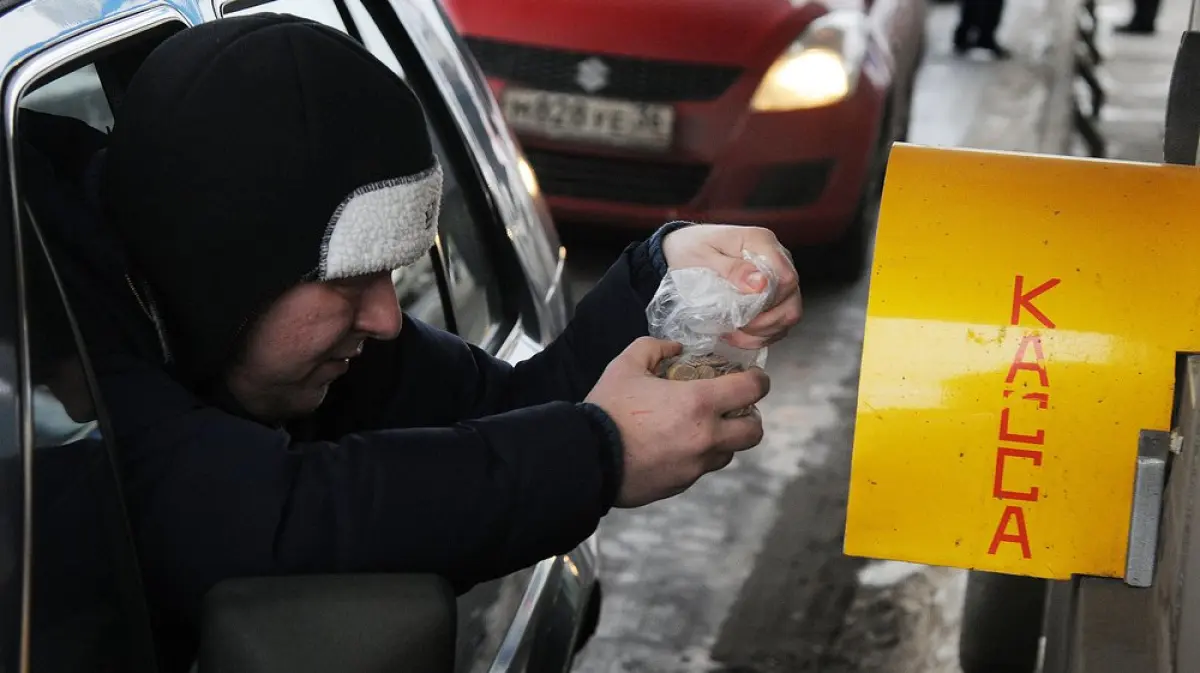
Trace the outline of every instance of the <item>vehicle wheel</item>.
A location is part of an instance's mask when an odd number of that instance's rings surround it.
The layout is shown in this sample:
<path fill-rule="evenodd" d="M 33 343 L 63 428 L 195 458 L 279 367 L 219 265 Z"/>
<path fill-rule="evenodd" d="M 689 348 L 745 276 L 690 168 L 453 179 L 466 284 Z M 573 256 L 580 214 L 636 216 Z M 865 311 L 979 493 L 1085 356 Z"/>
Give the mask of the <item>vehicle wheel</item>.
<path fill-rule="evenodd" d="M 882 194 L 883 178 L 888 147 L 880 148 L 876 167 L 872 169 L 872 177 L 864 186 L 859 205 L 847 230 L 836 241 L 804 250 L 801 256 L 809 276 L 841 284 L 855 283 L 869 270 L 871 234 L 877 217 Z"/>
<path fill-rule="evenodd" d="M 901 113 L 902 121 L 900 127 L 897 131 L 896 142 L 908 143 L 910 138 L 912 113 L 915 94 L 917 75 L 925 59 L 926 53 L 926 45 L 924 37 L 918 52 L 917 63 L 917 71 L 911 78 L 908 84 L 905 99 L 905 104 L 904 109 Z"/>
<path fill-rule="evenodd" d="M 799 271 L 812 278 L 843 284 L 856 283 L 869 270 L 871 254 L 871 241 L 882 197 L 884 179 L 892 144 L 890 138 L 891 120 L 894 109 L 890 103 L 882 124 L 873 163 L 859 199 L 859 204 L 849 226 L 841 237 L 830 243 L 794 251 Z"/>
<path fill-rule="evenodd" d="M 847 231 L 838 239 L 828 244 L 804 249 L 799 256 L 803 261 L 798 261 L 806 276 L 839 284 L 857 282 L 867 270 L 869 255 L 869 224 L 875 210 L 865 205 L 860 207 Z"/>
<path fill-rule="evenodd" d="M 1047 586 L 1047 582 L 1041 579 L 972 571 L 968 579 L 959 647 L 960 665 L 963 673 L 1035 673 L 1038 665 L 1039 643 L 1042 634 Z"/>

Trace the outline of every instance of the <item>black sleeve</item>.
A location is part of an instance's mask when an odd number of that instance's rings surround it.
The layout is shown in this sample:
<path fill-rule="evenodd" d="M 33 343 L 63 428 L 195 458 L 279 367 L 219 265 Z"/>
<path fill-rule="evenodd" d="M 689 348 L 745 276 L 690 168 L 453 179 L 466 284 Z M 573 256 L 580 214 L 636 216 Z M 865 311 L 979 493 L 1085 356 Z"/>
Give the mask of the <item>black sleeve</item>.
<path fill-rule="evenodd" d="M 662 241 L 671 232 L 691 224 L 677 220 L 663 226 L 644 242 L 628 246 L 592 290 L 581 300 L 570 323 L 561 335 L 542 352 L 515 367 L 505 383 L 501 394 L 494 395 L 490 409 L 512 408 L 552 400 L 578 401 L 585 397 L 610 361 L 636 339 L 649 334 L 645 312 L 668 268 L 662 249 Z"/>
<path fill-rule="evenodd" d="M 368 343 L 363 357 L 342 380 L 336 383 L 321 414 L 333 425 L 326 425 L 325 435 L 335 436 L 352 429 L 439 425 L 554 401 L 578 402 L 584 399 L 610 361 L 638 337 L 648 335 L 645 311 L 667 269 L 661 250 L 662 237 L 688 223 L 676 222 L 664 226 L 647 241 L 629 246 L 582 301 L 568 327 L 543 352 L 513 366 L 453 336 L 407 317 L 399 338 L 391 343 Z M 616 432 L 610 423 L 606 423 L 610 435 Z"/>
<path fill-rule="evenodd" d="M 611 503 L 616 472 L 603 430 L 582 406 L 560 401 L 439 428 L 383 430 L 347 434 L 334 441 L 297 442 L 285 432 L 227 414 L 199 401 L 154 367 L 127 363 L 118 370 L 110 367 L 100 377 L 118 436 L 130 517 L 154 608 L 192 624 L 206 590 L 225 578 L 262 575 L 359 571 L 439 573 L 463 589 L 477 582 L 504 575 L 575 547 L 592 533 Z"/>
<path fill-rule="evenodd" d="M 661 232 L 648 241 L 628 246 L 592 290 L 583 297 L 566 329 L 541 353 L 515 366 L 501 395 L 497 395 L 490 408 L 511 408 L 552 400 L 578 401 L 585 397 L 610 361 L 636 339 L 648 334 L 645 311 L 665 272 L 665 261 L 659 269 L 653 258 L 660 255 Z"/>

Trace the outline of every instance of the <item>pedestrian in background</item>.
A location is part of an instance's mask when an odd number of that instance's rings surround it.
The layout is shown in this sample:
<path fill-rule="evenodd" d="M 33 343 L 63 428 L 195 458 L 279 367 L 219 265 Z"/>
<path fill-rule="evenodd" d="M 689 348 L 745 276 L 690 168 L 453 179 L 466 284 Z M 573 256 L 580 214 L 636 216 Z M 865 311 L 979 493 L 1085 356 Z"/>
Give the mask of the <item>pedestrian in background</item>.
<path fill-rule="evenodd" d="M 961 11 L 960 22 L 954 34 L 954 48 L 956 54 L 963 55 L 973 49 L 984 49 L 990 51 L 998 59 L 1010 59 L 1011 53 L 997 42 L 995 34 L 1000 24 L 1004 6 L 1004 0 L 961 0 Z"/>
<path fill-rule="evenodd" d="M 1127 34 L 1148 35 L 1155 33 L 1155 24 L 1161 0 L 1134 0 L 1134 13 L 1129 23 L 1117 28 L 1118 32 Z"/>

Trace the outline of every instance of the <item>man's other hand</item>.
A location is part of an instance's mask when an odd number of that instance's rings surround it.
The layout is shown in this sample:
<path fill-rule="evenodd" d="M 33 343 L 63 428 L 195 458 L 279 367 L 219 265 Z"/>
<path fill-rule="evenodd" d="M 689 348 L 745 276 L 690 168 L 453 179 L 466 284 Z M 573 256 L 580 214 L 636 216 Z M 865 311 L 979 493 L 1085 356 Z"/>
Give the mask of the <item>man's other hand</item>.
<path fill-rule="evenodd" d="M 801 317 L 802 304 L 797 275 L 791 256 L 771 231 L 759 227 L 699 224 L 672 231 L 663 239 L 663 254 L 670 268 L 707 267 L 717 272 L 746 293 L 762 292 L 767 286 L 767 280 L 752 263 L 744 259 L 743 250 L 764 258 L 778 279 L 778 286 L 772 302 L 762 313 L 740 330 L 729 335 L 726 339 L 733 346 L 745 349 L 758 349 L 782 339 Z"/>
<path fill-rule="evenodd" d="M 607 412 L 619 429 L 624 450 L 624 471 L 616 502 L 617 507 L 637 507 L 681 493 L 706 473 L 722 469 L 731 462 L 735 453 L 756 446 L 763 437 L 762 419 L 757 411 L 742 417 L 726 418 L 725 413 L 754 405 L 769 392 L 769 379 L 764 371 L 757 368 L 712 379 L 683 382 L 660 379 L 653 372 L 662 360 L 680 354 L 681 346 L 676 343 L 643 337 L 632 344 L 608 366 L 586 400 Z"/>

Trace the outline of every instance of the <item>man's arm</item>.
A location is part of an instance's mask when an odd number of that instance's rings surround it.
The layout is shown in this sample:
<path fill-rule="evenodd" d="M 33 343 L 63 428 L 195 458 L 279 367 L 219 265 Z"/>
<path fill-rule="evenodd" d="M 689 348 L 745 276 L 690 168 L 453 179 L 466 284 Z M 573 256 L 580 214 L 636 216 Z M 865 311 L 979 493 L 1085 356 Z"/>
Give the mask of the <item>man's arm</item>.
<path fill-rule="evenodd" d="M 582 400 L 611 360 L 636 339 L 648 334 L 645 311 L 668 268 L 662 252 L 662 239 L 682 223 L 672 223 L 660 229 L 647 241 L 627 247 L 596 285 L 580 301 L 568 326 L 543 352 L 515 366 L 506 384 L 505 395 L 495 402 L 510 408 L 551 400 Z"/>
<path fill-rule="evenodd" d="M 526 567 L 543 558 L 568 551 L 591 534 L 616 497 L 620 469 L 605 430 L 587 405 L 557 402 L 442 428 L 371 431 L 345 435 L 334 441 L 297 442 L 285 432 L 227 414 L 203 403 L 152 366 L 126 361 L 118 370 L 107 364 L 100 376 L 121 451 L 129 513 L 155 610 L 193 625 L 205 591 L 225 578 L 290 573 L 373 572 L 435 572 L 451 579 L 460 589 Z"/>
<path fill-rule="evenodd" d="M 335 383 L 322 410 L 322 433 L 330 437 L 364 425 L 377 428 L 448 424 L 461 420 L 553 401 L 579 402 L 588 394 L 610 361 L 635 340 L 647 334 L 645 310 L 667 269 L 661 242 L 667 234 L 687 224 L 681 222 L 665 225 L 647 241 L 627 247 L 593 289 L 581 301 L 568 327 L 544 351 L 514 366 L 456 338 L 407 317 L 398 340 L 388 343 L 368 343 L 360 361 L 355 363 L 348 374 Z M 457 373 L 453 383 L 445 380 L 448 370 Z"/>

